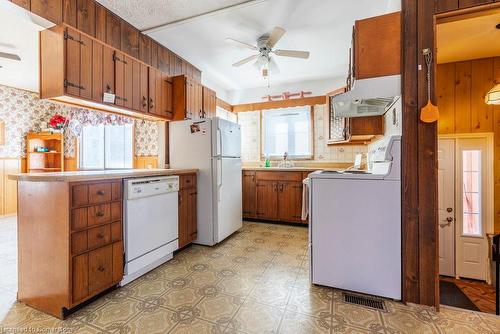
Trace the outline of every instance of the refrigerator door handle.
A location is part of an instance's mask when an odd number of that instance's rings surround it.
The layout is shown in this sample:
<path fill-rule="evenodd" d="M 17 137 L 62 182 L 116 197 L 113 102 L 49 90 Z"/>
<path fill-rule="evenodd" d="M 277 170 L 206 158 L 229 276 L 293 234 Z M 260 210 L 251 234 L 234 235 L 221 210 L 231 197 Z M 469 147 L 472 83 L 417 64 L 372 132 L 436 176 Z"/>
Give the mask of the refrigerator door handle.
<path fill-rule="evenodd" d="M 222 159 L 217 159 L 217 201 L 220 202 L 221 197 L 222 179 Z"/>
<path fill-rule="evenodd" d="M 222 134 L 220 128 L 217 128 L 217 135 L 216 133 L 217 139 L 216 137 L 217 143 L 217 155 L 220 156 L 222 155 Z"/>

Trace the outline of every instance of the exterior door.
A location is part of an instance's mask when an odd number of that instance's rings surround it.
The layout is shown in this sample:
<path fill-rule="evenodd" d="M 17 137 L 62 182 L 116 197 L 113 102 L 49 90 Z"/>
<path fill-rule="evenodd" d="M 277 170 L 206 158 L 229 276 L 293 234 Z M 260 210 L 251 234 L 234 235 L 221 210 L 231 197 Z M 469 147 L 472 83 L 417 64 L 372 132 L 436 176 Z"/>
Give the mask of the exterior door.
<path fill-rule="evenodd" d="M 438 144 L 438 204 L 439 226 L 439 275 L 455 276 L 455 183 L 455 139 L 439 139 Z"/>
<path fill-rule="evenodd" d="M 487 280 L 487 259 L 488 249 L 486 237 L 486 220 L 488 216 L 488 207 L 487 203 L 488 191 L 488 168 L 487 164 L 491 162 L 488 157 L 488 146 L 486 138 L 475 138 L 471 139 L 456 139 L 456 172 L 457 234 L 457 246 L 456 250 L 457 260 L 457 276 L 481 280 Z"/>

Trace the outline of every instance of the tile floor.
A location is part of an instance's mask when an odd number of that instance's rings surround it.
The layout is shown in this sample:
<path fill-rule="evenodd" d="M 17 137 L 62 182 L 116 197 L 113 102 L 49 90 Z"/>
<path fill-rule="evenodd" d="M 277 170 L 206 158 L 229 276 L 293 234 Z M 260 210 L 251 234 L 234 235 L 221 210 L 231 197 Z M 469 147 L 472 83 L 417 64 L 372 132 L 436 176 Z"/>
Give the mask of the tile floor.
<path fill-rule="evenodd" d="M 387 311 L 380 311 L 344 303 L 341 299 L 341 292 L 329 288 L 310 286 L 309 281 L 307 249 L 307 232 L 306 228 L 253 223 L 245 223 L 243 229 L 217 247 L 192 246 L 176 255 L 173 260 L 126 286 L 116 290 L 75 313 L 63 322 L 14 301 L 12 290 L 14 274 L 6 274 L 10 279 L 3 279 L 6 272 L 2 267 L 2 292 L 0 333 L 40 332 L 83 333 L 272 333 L 500 333 L 500 317 L 444 307 L 437 313 L 426 307 L 403 305 L 397 302 L 386 301 Z M 8 254 L 2 253 L 2 265 L 13 266 Z M 13 245 L 5 235 L 1 234 L 2 248 Z M 15 233 L 15 228 L 0 226 L 0 233 Z"/>

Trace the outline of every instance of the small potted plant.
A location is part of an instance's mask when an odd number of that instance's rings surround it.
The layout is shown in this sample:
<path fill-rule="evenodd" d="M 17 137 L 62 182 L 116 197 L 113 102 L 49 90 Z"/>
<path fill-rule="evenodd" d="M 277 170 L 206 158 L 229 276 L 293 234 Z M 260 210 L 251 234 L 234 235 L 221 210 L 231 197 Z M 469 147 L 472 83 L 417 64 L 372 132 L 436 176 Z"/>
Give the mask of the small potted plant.
<path fill-rule="evenodd" d="M 52 132 L 63 132 L 63 130 L 67 123 L 67 119 L 63 116 L 59 114 L 56 114 L 51 118 L 49 122 L 49 126 Z"/>

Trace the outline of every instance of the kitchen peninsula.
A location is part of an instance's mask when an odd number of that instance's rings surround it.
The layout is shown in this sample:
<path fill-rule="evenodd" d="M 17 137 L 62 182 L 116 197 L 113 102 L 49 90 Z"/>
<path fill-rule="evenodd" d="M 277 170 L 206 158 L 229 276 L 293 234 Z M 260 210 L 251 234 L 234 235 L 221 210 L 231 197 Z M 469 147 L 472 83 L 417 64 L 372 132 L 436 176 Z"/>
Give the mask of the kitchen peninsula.
<path fill-rule="evenodd" d="M 196 225 L 196 169 L 133 169 L 125 170 L 88 171 L 26 174 L 9 175 L 9 179 L 18 181 L 18 270 L 19 276 L 18 299 L 26 304 L 62 319 L 74 307 L 117 285 L 122 280 L 124 263 L 123 214 L 124 195 L 123 180 L 129 178 L 178 175 L 179 179 L 179 197 L 193 195 L 191 199 L 179 201 L 179 248 L 192 241 L 182 233 L 193 230 L 183 225 Z"/>

